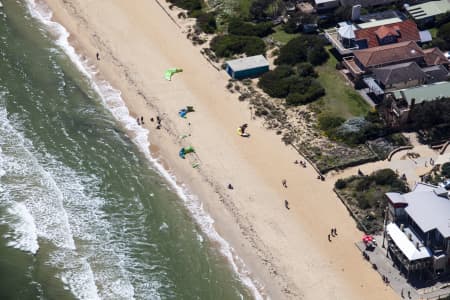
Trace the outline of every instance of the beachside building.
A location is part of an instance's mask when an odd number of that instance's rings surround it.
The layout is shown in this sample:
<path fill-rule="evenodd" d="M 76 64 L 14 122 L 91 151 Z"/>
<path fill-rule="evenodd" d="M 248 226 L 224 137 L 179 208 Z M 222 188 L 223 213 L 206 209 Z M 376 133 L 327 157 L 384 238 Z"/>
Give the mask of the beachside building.
<path fill-rule="evenodd" d="M 408 6 L 407 5 L 406 9 L 408 13 L 418 24 L 423 25 L 432 24 L 434 21 L 436 16 L 438 16 L 450 11 L 450 0 L 439 0 L 437 1 L 430 1 L 416 5 Z"/>
<path fill-rule="evenodd" d="M 331 29 L 325 31 L 325 35 L 328 39 L 341 55 L 346 55 L 350 54 L 355 50 L 360 50 L 390 44 L 409 41 L 420 42 L 421 38 L 418 28 L 414 21 L 410 20 L 403 21 L 398 18 L 391 18 L 389 19 L 381 20 L 358 24 L 348 24 L 344 22 L 338 24 L 338 27 Z"/>
<path fill-rule="evenodd" d="M 353 56 L 344 57 L 343 63 L 354 79 L 358 79 L 363 75 L 372 72 L 373 69 L 382 67 L 392 65 L 410 62 L 415 62 L 421 67 L 427 67 L 435 65 L 443 65 L 448 67 L 449 62 L 441 51 L 437 48 L 432 48 L 424 50 L 414 41 L 407 41 L 398 43 L 385 45 L 366 49 L 353 51 Z"/>
<path fill-rule="evenodd" d="M 428 67 L 421 68 L 416 62 L 409 62 L 372 69 L 372 76 L 379 85 L 384 91 L 396 90 L 408 88 L 426 84 L 430 84 L 445 81 L 449 78 L 449 71 L 442 65 L 435 65 Z"/>
<path fill-rule="evenodd" d="M 388 253 L 394 262 L 404 273 L 408 278 L 412 275 L 416 274 L 430 278 L 436 278 L 444 274 L 448 274 L 450 270 L 450 201 L 448 197 L 448 193 L 444 188 L 422 183 L 418 183 L 411 192 L 403 194 L 395 193 L 386 193 L 385 195 L 388 201 L 388 218 L 391 222 L 386 226 L 386 230 L 388 245 Z"/>
<path fill-rule="evenodd" d="M 226 61 L 226 72 L 234 79 L 239 79 L 255 77 L 261 75 L 269 70 L 269 64 L 266 58 L 262 55 L 253 56 Z"/>
<path fill-rule="evenodd" d="M 387 122 L 393 126 L 400 126 L 408 121 L 409 113 L 414 106 L 423 102 L 436 100 L 450 97 L 450 82 L 447 81 L 443 82 L 439 82 L 432 84 L 426 85 L 405 89 L 398 90 L 386 93 L 385 97 L 385 101 L 389 106 L 385 113 L 385 118 Z"/>

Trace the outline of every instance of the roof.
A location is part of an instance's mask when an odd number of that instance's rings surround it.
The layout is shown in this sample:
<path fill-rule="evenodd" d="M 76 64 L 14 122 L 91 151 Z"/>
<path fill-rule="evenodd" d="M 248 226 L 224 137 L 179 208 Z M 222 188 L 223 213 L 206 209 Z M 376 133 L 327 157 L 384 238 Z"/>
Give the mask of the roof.
<path fill-rule="evenodd" d="M 316 5 L 320 4 L 336 2 L 337 4 L 338 0 L 315 0 Z"/>
<path fill-rule="evenodd" d="M 339 27 L 338 31 L 339 35 L 343 38 L 349 39 L 353 39 L 355 38 L 355 34 L 354 31 L 355 27 L 354 26 L 350 24 L 346 24 L 346 25 Z"/>
<path fill-rule="evenodd" d="M 446 13 L 448 11 L 450 11 L 450 0 L 440 0 L 438 1 L 431 1 L 424 3 L 407 7 L 405 8 L 408 12 L 415 20 L 419 20 L 424 19 Z"/>
<path fill-rule="evenodd" d="M 407 200 L 399 193 L 394 192 L 390 192 L 385 194 L 388 198 L 393 204 L 407 204 Z"/>
<path fill-rule="evenodd" d="M 394 223 L 389 223 L 386 227 L 387 232 L 396 245 L 407 258 L 410 261 L 431 257 L 431 253 L 429 249 L 421 244 L 418 248 L 409 239 L 404 232 L 402 232 L 398 226 Z"/>
<path fill-rule="evenodd" d="M 393 93 L 396 99 L 402 98 L 406 100 L 410 106 L 413 98 L 416 104 L 426 101 L 430 101 L 446 97 L 450 97 L 450 82 L 440 82 L 436 83 L 427 85 L 394 91 Z"/>
<path fill-rule="evenodd" d="M 238 59 L 232 60 L 227 61 L 226 64 L 234 70 L 232 71 L 240 71 L 249 69 L 262 67 L 269 66 L 269 64 L 265 57 L 262 55 L 255 55 L 257 56 L 252 56 Z"/>
<path fill-rule="evenodd" d="M 423 83 L 426 79 L 426 75 L 424 71 L 414 62 L 409 62 L 405 63 L 398 64 L 377 68 L 375 68 L 371 71 L 375 74 L 376 79 L 384 85 L 390 85 L 398 83 L 405 82 L 413 80 L 418 80 Z"/>
<path fill-rule="evenodd" d="M 384 38 L 390 35 L 395 35 L 397 38 L 397 42 L 414 41 L 420 41 L 419 31 L 415 22 L 411 20 L 403 21 L 385 25 L 376 26 L 368 28 L 356 30 L 355 35 L 356 40 L 367 40 L 369 48 L 376 47 L 380 45 L 379 40 Z"/>
<path fill-rule="evenodd" d="M 422 30 L 424 31 L 419 31 L 420 41 L 420 42 L 424 43 L 431 42 L 432 40 L 432 36 L 431 32 L 427 30 Z"/>
<path fill-rule="evenodd" d="M 356 25 L 361 29 L 369 28 L 379 26 L 386 25 L 394 23 L 403 22 L 401 21 L 403 20 L 398 17 L 393 17 L 393 18 L 377 20 L 367 22 Z"/>
<path fill-rule="evenodd" d="M 434 66 L 433 66 L 422 68 L 422 70 L 425 74 L 427 77 L 427 82 L 431 82 L 446 81 L 449 77 L 449 73 L 447 69 L 442 65 L 436 65 Z"/>
<path fill-rule="evenodd" d="M 375 95 L 380 96 L 378 95 L 383 95 L 384 93 L 383 89 L 378 85 L 374 78 L 370 77 L 367 77 L 363 78 L 364 83 L 365 82 L 368 87 L 370 92 L 373 92 Z"/>
<path fill-rule="evenodd" d="M 382 11 L 365 14 L 360 16 L 360 18 L 359 18 L 361 22 L 370 22 L 374 21 L 390 19 L 395 18 L 401 18 L 401 14 L 397 11 L 393 10 L 382 10 Z"/>
<path fill-rule="evenodd" d="M 439 48 L 433 47 L 435 48 L 431 48 L 423 50 L 425 57 L 424 57 L 426 64 L 430 66 L 432 65 L 449 64 L 449 61 L 444 54 Z"/>
<path fill-rule="evenodd" d="M 408 206 L 404 209 L 407 213 L 424 233 L 428 232 L 434 229 L 438 230 L 444 238 L 450 237 L 450 228 L 449 224 L 450 220 L 450 201 L 448 198 L 437 195 L 447 191 L 442 191 L 434 186 L 432 190 L 424 190 L 418 184 L 419 189 L 417 188 L 413 191 L 402 195 L 408 200 Z"/>
<path fill-rule="evenodd" d="M 373 67 L 385 65 L 390 64 L 394 64 L 397 62 L 412 60 L 416 58 L 420 58 L 424 56 L 422 49 L 413 41 L 404 42 L 360 50 L 355 50 L 353 53 L 355 57 L 362 64 L 366 67 Z"/>

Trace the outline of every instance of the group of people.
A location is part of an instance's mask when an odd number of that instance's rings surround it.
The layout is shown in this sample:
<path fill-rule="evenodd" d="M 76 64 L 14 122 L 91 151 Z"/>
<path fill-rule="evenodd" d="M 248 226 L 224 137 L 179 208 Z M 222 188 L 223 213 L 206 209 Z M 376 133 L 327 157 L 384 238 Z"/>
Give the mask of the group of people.
<path fill-rule="evenodd" d="M 338 234 L 337 235 L 337 230 L 336 228 L 331 228 L 330 233 L 329 235 L 328 233 L 328 241 L 330 242 L 332 241 L 332 237 L 336 237 Z"/>
<path fill-rule="evenodd" d="M 146 124 L 144 122 L 144 118 L 142 115 L 141 117 L 137 117 L 136 120 L 138 125 L 142 125 Z M 156 118 L 157 124 L 156 129 L 161 129 L 161 119 L 158 115 Z M 154 118 L 150 118 L 150 121 L 153 122 L 154 122 Z"/>
<path fill-rule="evenodd" d="M 301 161 L 295 160 L 294 164 L 299 164 L 305 168 L 307 167 L 305 166 L 307 166 L 305 161 L 299 160 Z"/>

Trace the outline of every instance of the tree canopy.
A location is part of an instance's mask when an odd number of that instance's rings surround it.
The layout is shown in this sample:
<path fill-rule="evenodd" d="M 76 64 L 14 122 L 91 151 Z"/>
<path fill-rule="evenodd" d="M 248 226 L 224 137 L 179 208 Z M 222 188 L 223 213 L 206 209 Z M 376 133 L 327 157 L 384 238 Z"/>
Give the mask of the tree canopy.
<path fill-rule="evenodd" d="M 237 18 L 233 18 L 228 25 L 228 31 L 230 34 L 244 36 L 252 36 L 265 37 L 273 32 L 272 27 L 272 22 L 265 22 L 254 24 L 250 22 L 245 22 Z"/>
<path fill-rule="evenodd" d="M 327 60 L 329 56 L 327 52 L 324 48 L 325 43 L 320 37 L 313 35 L 306 35 L 295 38 L 290 41 L 280 49 L 280 54 L 276 60 L 275 59 L 275 64 L 281 65 L 282 64 L 295 65 L 295 64 L 308 61 L 313 65 L 319 65 Z"/>
<path fill-rule="evenodd" d="M 248 56 L 256 55 L 261 54 L 265 54 L 266 45 L 260 38 L 251 36 L 222 35 L 213 38 L 210 44 L 211 49 L 213 50 L 218 57 L 229 57 L 236 54 L 242 54 L 244 53 Z"/>

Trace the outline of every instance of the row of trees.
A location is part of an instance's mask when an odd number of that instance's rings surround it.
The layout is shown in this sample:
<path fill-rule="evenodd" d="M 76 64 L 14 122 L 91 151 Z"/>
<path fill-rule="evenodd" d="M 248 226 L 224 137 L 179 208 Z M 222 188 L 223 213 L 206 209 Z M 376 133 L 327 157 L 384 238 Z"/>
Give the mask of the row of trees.
<path fill-rule="evenodd" d="M 218 57 L 228 57 L 239 54 L 245 54 L 248 56 L 260 54 L 265 54 L 266 50 L 266 46 L 264 42 L 261 38 L 266 36 L 272 33 L 272 23 L 268 22 L 264 22 L 256 24 L 250 22 L 246 22 L 236 18 L 232 18 L 228 24 L 228 34 L 216 36 L 211 42 L 210 46 Z"/>
<path fill-rule="evenodd" d="M 230 57 L 237 54 L 242 54 L 244 53 L 248 56 L 256 55 L 261 54 L 265 54 L 266 48 L 264 41 L 257 37 L 249 36 L 225 35 L 221 35 L 214 37 L 210 44 L 211 49 L 215 52 L 216 56 L 221 57 Z"/>

